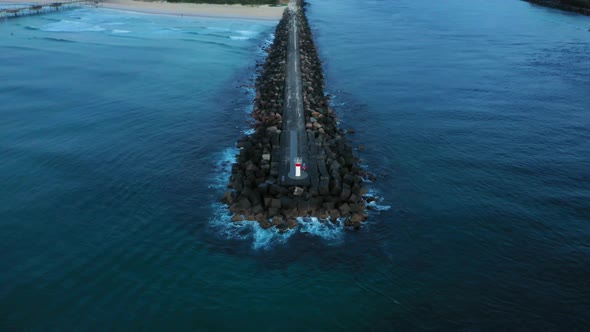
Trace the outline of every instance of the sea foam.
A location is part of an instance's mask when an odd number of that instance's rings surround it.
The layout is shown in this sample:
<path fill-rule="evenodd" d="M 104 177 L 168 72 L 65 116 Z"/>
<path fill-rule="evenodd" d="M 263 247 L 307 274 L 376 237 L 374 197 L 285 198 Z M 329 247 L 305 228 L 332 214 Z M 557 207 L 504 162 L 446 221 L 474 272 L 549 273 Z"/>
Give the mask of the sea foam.
<path fill-rule="evenodd" d="M 85 23 L 65 20 L 62 21 L 51 23 L 44 25 L 41 29 L 42 31 L 53 32 L 98 32 L 106 30 L 99 26 Z"/>

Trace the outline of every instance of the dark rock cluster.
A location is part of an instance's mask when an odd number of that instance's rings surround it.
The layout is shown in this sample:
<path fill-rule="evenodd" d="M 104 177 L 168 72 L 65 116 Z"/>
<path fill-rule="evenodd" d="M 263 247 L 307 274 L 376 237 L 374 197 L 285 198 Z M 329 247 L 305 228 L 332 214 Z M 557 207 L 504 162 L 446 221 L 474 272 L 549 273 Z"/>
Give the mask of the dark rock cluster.
<path fill-rule="evenodd" d="M 337 119 L 329 104 L 329 97 L 325 96 L 322 68 L 304 10 L 298 10 L 298 16 L 302 81 L 307 134 L 311 160 L 309 165 L 315 169 L 308 170 L 311 178 L 310 184 L 303 186 L 286 186 L 278 176 L 285 81 L 289 14 L 287 9 L 275 32 L 275 38 L 256 83 L 256 94 L 252 115 L 254 122 L 254 133 L 239 140 L 237 144 L 240 151 L 233 167 L 228 190 L 222 199 L 228 206 L 233 216 L 231 221 L 257 220 L 263 228 L 277 227 L 280 231 L 297 226 L 296 217 L 312 216 L 338 223 L 337 218 L 343 218 L 346 226 L 357 228 L 368 218 L 365 209 L 367 191 L 363 184 L 363 178 L 367 175 L 358 165 L 359 160 L 354 157 L 352 148 L 345 138 L 345 133 L 337 127 Z"/>
<path fill-rule="evenodd" d="M 559 9 L 578 13 L 590 16 L 590 2 L 587 0 L 525 0 L 525 1 L 536 4 L 540 5 Z"/>

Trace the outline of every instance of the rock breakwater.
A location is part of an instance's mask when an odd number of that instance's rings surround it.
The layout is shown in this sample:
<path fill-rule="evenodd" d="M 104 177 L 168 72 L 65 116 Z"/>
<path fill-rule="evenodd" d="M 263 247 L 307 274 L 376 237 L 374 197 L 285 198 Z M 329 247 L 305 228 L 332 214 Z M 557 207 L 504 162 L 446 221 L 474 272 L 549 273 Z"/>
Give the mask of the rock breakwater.
<path fill-rule="evenodd" d="M 524 0 L 531 3 L 540 5 L 559 9 L 579 13 L 585 15 L 590 15 L 590 0 Z"/>
<path fill-rule="evenodd" d="M 293 13 L 287 9 L 275 31 L 275 37 L 256 83 L 256 94 L 252 113 L 254 132 L 241 138 L 237 143 L 239 150 L 228 185 L 229 189 L 222 198 L 233 215 L 232 221 L 255 220 L 264 228 L 276 227 L 281 230 L 297 227 L 296 217 L 315 217 L 359 229 L 366 216 L 367 190 L 363 179 L 368 175 L 359 165 L 359 159 L 355 157 L 343 130 L 338 128 L 336 115 L 330 106 L 329 97 L 325 95 L 322 67 L 304 9 L 299 8 Z M 289 29 L 289 22 L 296 17 L 300 53 L 302 94 L 304 108 L 306 144 L 309 160 L 304 160 L 311 181 L 296 186 L 279 173 L 281 153 L 280 149 L 283 127 L 284 106 Z"/>

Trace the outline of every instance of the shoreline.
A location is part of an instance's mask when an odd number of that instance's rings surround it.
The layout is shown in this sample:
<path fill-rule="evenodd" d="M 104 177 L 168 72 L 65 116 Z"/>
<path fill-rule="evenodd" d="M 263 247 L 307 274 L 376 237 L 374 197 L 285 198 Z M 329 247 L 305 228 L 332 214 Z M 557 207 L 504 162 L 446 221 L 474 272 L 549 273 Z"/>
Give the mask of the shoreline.
<path fill-rule="evenodd" d="M 234 5 L 203 4 L 185 3 L 173 3 L 162 1 L 146 1 L 124 0 L 107 0 L 96 3 L 93 7 L 125 11 L 147 14 L 197 17 L 235 19 L 277 21 L 281 19 L 285 7 L 280 6 L 276 7 L 272 7 L 267 5 L 254 6 Z M 0 0 L 0 4 L 8 5 L 29 4 L 52 4 L 55 0 Z"/>

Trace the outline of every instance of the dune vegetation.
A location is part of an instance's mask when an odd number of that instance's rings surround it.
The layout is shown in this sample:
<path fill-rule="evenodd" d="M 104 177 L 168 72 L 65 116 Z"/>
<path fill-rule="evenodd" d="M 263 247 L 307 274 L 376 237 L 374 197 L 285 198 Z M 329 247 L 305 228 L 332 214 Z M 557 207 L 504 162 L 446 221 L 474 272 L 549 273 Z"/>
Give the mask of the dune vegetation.
<path fill-rule="evenodd" d="M 198 3 L 221 4 L 231 4 L 252 5 L 277 5 L 282 1 L 278 0 L 167 0 L 170 2 L 175 2 Z"/>

